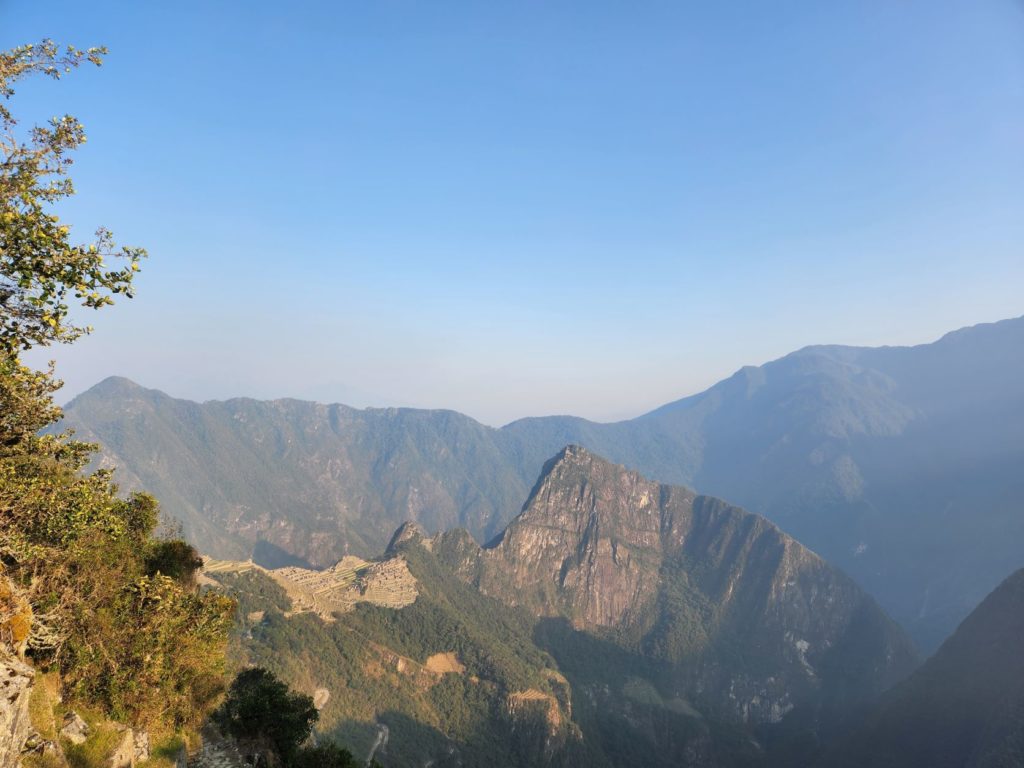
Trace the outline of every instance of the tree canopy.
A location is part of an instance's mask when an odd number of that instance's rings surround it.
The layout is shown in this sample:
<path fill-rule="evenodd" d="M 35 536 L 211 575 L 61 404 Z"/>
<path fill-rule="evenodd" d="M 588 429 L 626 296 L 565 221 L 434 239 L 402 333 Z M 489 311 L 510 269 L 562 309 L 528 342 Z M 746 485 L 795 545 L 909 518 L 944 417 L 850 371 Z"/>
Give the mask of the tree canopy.
<path fill-rule="evenodd" d="M 53 204 L 75 193 L 68 171 L 73 161 L 71 153 L 87 141 L 83 125 L 70 114 L 55 118 L 22 132 L 7 103 L 14 94 L 14 83 L 33 73 L 58 79 L 84 63 L 101 65 L 106 48 L 61 48 L 49 40 L 0 53 L 0 351 L 11 354 L 37 346 L 73 341 L 90 328 L 73 323 L 69 316 L 73 301 L 86 308 L 98 309 L 113 303 L 113 295 L 132 296 L 132 280 L 146 251 L 140 248 L 117 247 L 110 232 L 100 227 L 91 242 L 73 244 L 70 230 L 52 211 Z M 120 267 L 107 262 L 118 256 L 126 260 Z"/>
<path fill-rule="evenodd" d="M 259 755 L 269 762 L 290 764 L 302 744 L 308 739 L 319 714 L 310 696 L 293 692 L 270 671 L 261 667 L 253 667 L 240 672 L 230 686 L 226 699 L 215 714 L 215 720 L 225 733 L 234 737 L 244 752 L 252 756 Z"/>

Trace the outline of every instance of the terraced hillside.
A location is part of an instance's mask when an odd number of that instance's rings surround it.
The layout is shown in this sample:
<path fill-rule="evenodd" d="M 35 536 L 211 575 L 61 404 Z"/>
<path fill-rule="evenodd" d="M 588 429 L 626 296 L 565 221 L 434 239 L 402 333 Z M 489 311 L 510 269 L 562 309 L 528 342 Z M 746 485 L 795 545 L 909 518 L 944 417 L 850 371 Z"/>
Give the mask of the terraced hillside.
<path fill-rule="evenodd" d="M 328 621 L 333 621 L 336 614 L 350 612 L 359 602 L 393 608 L 401 608 L 414 602 L 417 596 L 416 581 L 410 572 L 404 558 L 397 556 L 370 562 L 353 556 L 347 556 L 330 568 L 321 571 L 294 567 L 266 569 L 250 561 L 227 561 L 205 558 L 201 576 L 208 583 L 220 583 L 220 577 L 226 574 L 239 574 L 259 572 L 268 576 L 283 588 L 292 606 L 291 613 L 311 612 Z"/>
<path fill-rule="evenodd" d="M 361 756 L 372 756 L 390 768 L 477 766 L 492 768 L 539 766 L 608 766 L 609 762 L 587 756 L 578 726 L 571 718 L 571 689 L 549 655 L 534 644 L 530 619 L 482 595 L 447 572 L 425 548 L 402 548 L 382 561 L 404 563 L 415 580 L 417 599 L 402 606 L 360 601 L 349 610 L 325 619 L 322 611 L 299 609 L 288 594 L 295 586 L 281 574 L 244 563 L 209 570 L 206 577 L 238 598 L 240 623 L 232 656 L 238 665 L 257 664 L 273 670 L 292 687 L 318 697 L 322 705 L 317 734 L 337 739 Z"/>

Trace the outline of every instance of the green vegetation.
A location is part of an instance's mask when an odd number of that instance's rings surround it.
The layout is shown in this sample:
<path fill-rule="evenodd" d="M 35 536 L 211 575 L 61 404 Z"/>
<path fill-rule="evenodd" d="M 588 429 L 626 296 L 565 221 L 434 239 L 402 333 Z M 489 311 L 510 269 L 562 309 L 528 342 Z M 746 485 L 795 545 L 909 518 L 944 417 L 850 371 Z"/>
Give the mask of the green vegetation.
<path fill-rule="evenodd" d="M 213 719 L 222 732 L 232 736 L 249 763 L 292 768 L 362 768 L 350 752 L 331 742 L 306 744 L 320 715 L 311 697 L 293 692 L 270 671 L 261 667 L 252 667 L 239 672 L 229 689 L 226 699 L 214 714 Z"/>
<path fill-rule="evenodd" d="M 554 660 L 531 641 L 533 619 L 526 614 L 485 596 L 473 587 L 455 578 L 425 547 L 413 545 L 400 548 L 421 588 L 421 595 L 413 605 L 398 611 L 367 604 L 358 605 L 352 615 L 346 618 L 346 624 L 369 640 L 385 645 L 423 664 L 431 654 L 453 651 L 465 667 L 467 674 L 495 683 L 502 691 L 523 690 L 530 687 L 547 688 L 543 670 L 554 667 Z"/>
<path fill-rule="evenodd" d="M 1013 573 L 968 616 L 955 632 L 926 663 L 909 678 L 883 695 L 851 733 L 835 743 L 818 765 L 822 768 L 913 768 L 1006 767 L 1024 765 L 1024 655 L 1021 651 L 1024 637 L 1024 568 Z"/>
<path fill-rule="evenodd" d="M 325 567 L 339 551 L 373 558 L 411 513 L 430 532 L 465 526 L 479 541 L 491 540 L 518 511 L 547 459 L 572 442 L 665 483 L 689 485 L 764 515 L 865 587 L 926 651 L 934 649 L 998 581 L 1024 561 L 1024 515 L 1020 515 L 1022 450 L 1020 392 L 1024 390 L 1024 317 L 956 332 L 932 344 L 909 348 L 812 347 L 734 375 L 702 393 L 628 421 L 602 425 L 570 417 L 527 418 L 494 430 L 454 412 L 405 409 L 356 409 L 291 401 L 259 402 L 245 399 L 202 404 L 178 400 L 120 379 L 103 382 L 68 405 L 68 421 L 93 435 L 140 486 L 154 491 L 213 556 L 243 560 L 253 552 L 257 528 L 294 555 Z"/>
<path fill-rule="evenodd" d="M 322 725 L 330 733 L 369 752 L 388 730 L 388 762 L 415 764 L 455 752 L 464 764 L 528 765 L 545 759 L 582 760 L 588 765 L 769 764 L 778 756 L 813 756 L 814 748 L 802 735 L 821 736 L 840 712 L 858 704 L 915 660 L 911 646 L 901 632 L 853 584 L 762 519 L 721 502 L 644 482 L 578 447 L 553 462 L 521 516 L 494 548 L 482 549 L 465 534 L 453 533 L 427 540 L 414 526 L 396 532 L 387 556 L 404 558 L 417 585 L 416 602 L 398 610 L 363 602 L 331 624 L 309 614 L 288 616 L 287 599 L 265 574 L 252 571 L 222 581 L 238 590 L 248 624 L 237 641 L 251 663 L 267 666 L 304 691 L 330 691 Z M 632 609 L 614 623 L 590 618 L 587 599 L 596 595 L 606 602 L 629 599 Z M 636 498 L 657 499 L 658 509 L 635 506 Z M 635 587 L 651 585 L 639 601 Z"/>
<path fill-rule="evenodd" d="M 271 672 L 260 666 L 241 671 L 230 686 L 225 700 L 215 713 L 213 719 L 223 733 L 232 736 L 250 762 L 291 765 L 299 748 L 308 738 L 319 715 L 310 696 L 294 693 Z"/>
<path fill-rule="evenodd" d="M 232 654 L 238 662 L 265 666 L 298 689 L 311 693 L 321 687 L 331 692 L 317 725 L 318 734 L 352 745 L 358 754 L 368 753 L 386 725 L 390 731 L 385 763 L 389 767 L 420 766 L 428 759 L 440 766 L 549 766 L 676 765 L 689 748 L 702 758 L 736 766 L 758 765 L 758 754 L 742 726 L 707 721 L 672 689 L 672 667 L 621 647 L 615 640 L 576 630 L 564 619 L 537 620 L 485 596 L 456 577 L 433 552 L 415 541 L 398 547 L 417 580 L 419 596 L 413 605 L 397 610 L 363 604 L 330 624 L 311 614 L 285 615 L 288 605 L 278 586 L 262 572 L 215 575 L 239 601 L 241 623 Z M 552 732 L 542 716 L 546 702 L 537 710 L 510 716 L 509 695 L 531 689 L 556 701 L 563 723 Z M 426 668 L 429 658 L 440 653 L 453 653 L 465 668 L 462 672 L 435 673 Z"/>
<path fill-rule="evenodd" d="M 8 357 L 36 346 L 72 341 L 89 329 L 69 322 L 69 301 L 74 297 L 82 307 L 97 309 L 113 303 L 112 295 L 131 296 L 131 284 L 145 251 L 138 248 L 117 248 L 110 233 L 100 228 L 93 243 L 72 244 L 69 228 L 50 212 L 52 204 L 75 193 L 67 171 L 73 159 L 68 155 L 87 141 L 83 126 L 72 116 L 53 117 L 47 126 L 35 126 L 22 137 L 15 132 L 17 121 L 5 103 L 14 93 L 14 83 L 34 73 L 58 79 L 86 61 L 100 66 L 106 48 L 93 48 L 83 51 L 70 46 L 63 50 L 50 40 L 0 53 L 0 151 L 3 155 L 0 171 L 0 348 Z M 127 265 L 111 269 L 104 260 L 113 256 L 125 257 Z"/>
<path fill-rule="evenodd" d="M 253 571 L 240 574 L 215 573 L 216 577 L 239 602 L 240 625 L 231 654 L 239 665 L 253 664 L 268 668 L 296 689 L 309 693 L 325 688 L 330 694 L 316 727 L 317 734 L 351 746 L 357 755 L 367 755 L 385 727 L 389 729 L 385 764 L 391 767 L 420 766 L 430 758 L 440 765 L 533 766 L 543 759 L 547 724 L 531 719 L 512 720 L 507 706 L 508 694 L 532 688 L 553 695 L 562 691 L 551 681 L 559 679 L 553 659 L 532 642 L 533 620 L 485 596 L 458 579 L 425 548 L 414 544 L 400 549 L 418 583 L 419 596 L 414 604 L 398 610 L 364 604 L 330 624 L 311 614 L 285 615 L 290 605 L 278 586 L 267 575 Z M 569 746 L 551 758 L 554 765 L 601 764 L 571 761 L 582 747 L 568 726 L 556 735 Z M 444 673 L 433 671 L 426 665 L 431 656 L 452 653 L 466 669 Z"/>
<path fill-rule="evenodd" d="M 104 765 L 107 759 L 115 749 L 123 737 L 123 733 L 110 724 L 96 724 L 86 741 L 81 744 L 68 743 L 64 750 L 68 765 L 72 768 L 97 768 Z"/>
<path fill-rule="evenodd" d="M 349 751 L 340 747 L 332 742 L 304 748 L 299 750 L 293 759 L 291 765 L 295 768 L 363 768 L 363 763 L 356 760 Z M 379 764 L 373 761 L 372 768 L 379 768 Z"/>
<path fill-rule="evenodd" d="M 82 125 L 68 115 L 19 135 L 16 121 L 6 105 L 19 79 L 34 74 L 58 78 L 84 62 L 101 63 L 104 49 L 60 49 L 49 41 L 0 54 L 0 152 L 0 414 L 0 639 L 41 668 L 57 671 L 67 700 L 160 734 L 201 721 L 220 692 L 225 648 L 233 610 L 233 601 L 216 594 L 200 594 L 193 583 L 198 555 L 186 542 L 155 538 L 159 512 L 154 498 L 143 493 L 121 498 L 108 470 L 84 472 L 95 446 L 72 440 L 70 434 L 39 434 L 62 416 L 51 395 L 61 386 L 50 371 L 34 371 L 21 363 L 19 354 L 35 347 L 71 342 L 89 329 L 70 321 L 72 297 L 89 310 L 111 305 L 113 295 L 131 296 L 131 283 L 144 252 L 134 248 L 115 249 L 110 233 L 100 230 L 92 243 L 75 245 L 51 207 L 75 191 L 67 175 L 71 152 L 86 141 Z M 87 744 L 78 752 L 83 765 L 91 764 L 87 750 L 103 747 Z M 104 261 L 118 255 L 127 260 L 124 267 L 110 268 Z"/>

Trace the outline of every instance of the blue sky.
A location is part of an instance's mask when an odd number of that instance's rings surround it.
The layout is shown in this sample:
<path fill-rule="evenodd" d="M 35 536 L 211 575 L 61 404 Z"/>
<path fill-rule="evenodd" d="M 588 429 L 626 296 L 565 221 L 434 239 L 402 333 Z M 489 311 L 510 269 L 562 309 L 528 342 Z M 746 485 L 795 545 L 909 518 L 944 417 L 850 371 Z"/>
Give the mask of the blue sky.
<path fill-rule="evenodd" d="M 949 329 L 1024 314 L 1024 5 L 1014 0 L 890 0 L 717 3 L 533 2 L 82 2 L 0 0 L 0 46 L 48 38 L 83 46 L 105 44 L 112 50 L 103 69 L 78 72 L 61 83 L 25 82 L 11 105 L 25 121 L 69 111 L 84 121 L 90 137 L 73 170 L 80 195 L 61 211 L 84 237 L 99 223 L 150 252 L 134 300 L 90 317 L 97 333 L 72 347 L 51 350 L 70 396 L 113 373 L 192 399 L 289 396 L 364 405 L 449 406 L 496 425 L 527 414 L 572 413 L 602 420 L 628 417 L 701 389 L 745 364 L 757 364 L 811 343 L 902 344 L 930 341 Z"/>

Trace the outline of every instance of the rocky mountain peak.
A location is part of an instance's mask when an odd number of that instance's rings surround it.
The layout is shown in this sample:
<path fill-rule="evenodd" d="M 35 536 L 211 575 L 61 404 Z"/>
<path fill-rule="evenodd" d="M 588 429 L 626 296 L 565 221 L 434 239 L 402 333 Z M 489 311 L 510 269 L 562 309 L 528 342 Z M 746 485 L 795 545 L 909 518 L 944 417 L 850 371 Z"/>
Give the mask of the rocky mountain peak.
<path fill-rule="evenodd" d="M 408 543 L 415 543 L 428 542 L 429 540 L 425 531 L 419 524 L 414 521 L 405 521 L 394 533 L 386 549 L 386 553 L 390 554 L 395 552 L 402 545 Z"/>
<path fill-rule="evenodd" d="M 730 704 L 745 721 L 776 721 L 801 700 L 813 700 L 839 688 L 852 697 L 879 691 L 914 664 L 915 652 L 903 633 L 850 580 L 760 516 L 681 487 L 658 484 L 576 446 L 568 446 L 550 460 L 522 512 L 490 547 L 475 551 L 448 539 L 442 546 L 457 571 L 487 594 L 541 616 L 566 618 L 578 629 L 639 638 L 639 646 L 663 661 L 681 665 L 680 689 L 731 690 Z M 719 654 L 721 648 L 742 649 L 753 661 L 740 677 Z M 850 671 L 834 665 L 841 648 Z"/>
<path fill-rule="evenodd" d="M 547 463 L 520 516 L 509 525 L 506 535 L 533 526 L 559 530 L 579 542 L 597 532 L 645 548 L 659 548 L 661 521 L 657 511 L 662 487 L 623 466 L 611 462 L 577 445 L 569 445 Z M 694 495 L 683 489 L 676 489 L 680 493 Z"/>

